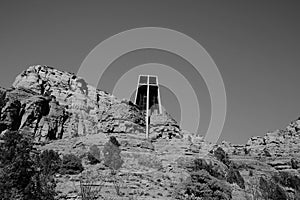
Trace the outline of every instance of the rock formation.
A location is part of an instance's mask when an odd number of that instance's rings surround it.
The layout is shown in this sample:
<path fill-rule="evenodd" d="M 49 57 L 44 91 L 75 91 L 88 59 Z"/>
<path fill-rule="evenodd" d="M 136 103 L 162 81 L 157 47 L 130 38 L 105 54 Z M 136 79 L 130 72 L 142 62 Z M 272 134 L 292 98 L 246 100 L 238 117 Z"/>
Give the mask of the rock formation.
<path fill-rule="evenodd" d="M 285 128 L 281 130 L 277 130 L 267 133 L 263 136 L 258 136 L 250 138 L 246 144 L 239 145 L 231 144 L 227 142 L 222 142 L 221 146 L 231 157 L 235 164 L 244 169 L 247 169 L 251 175 L 251 177 L 247 176 L 248 180 L 252 179 L 258 182 L 267 183 L 270 185 L 265 186 L 266 193 L 271 193 L 261 199 L 300 199 L 300 192 L 298 185 L 300 182 L 300 167 L 299 163 L 300 149 L 300 118 L 293 121 Z M 272 192 L 270 188 L 272 184 L 276 186 Z M 261 178 L 259 179 L 254 177 L 257 176 Z M 277 193 L 273 195 L 274 192 Z"/>
<path fill-rule="evenodd" d="M 0 133 L 10 130 L 21 130 L 32 135 L 35 140 L 40 142 L 50 140 L 50 142 L 35 145 L 39 150 L 52 149 L 63 155 L 72 153 L 81 158 L 85 169 L 81 174 L 69 176 L 61 175 L 57 176 L 59 199 L 78 200 L 80 195 L 73 188 L 82 180 L 87 181 L 92 179 L 96 183 L 108 170 L 102 161 L 104 156 L 99 152 L 98 161 L 93 164 L 87 161 L 90 147 L 95 147 L 102 151 L 108 139 L 113 135 L 119 142 L 123 164 L 118 174 L 129 195 L 138 197 L 138 199 L 185 199 L 242 200 L 257 199 L 261 200 L 268 199 L 296 200 L 300 199 L 300 118 L 290 123 L 285 129 L 269 132 L 264 136 L 251 137 L 246 144 L 233 144 L 224 141 L 220 144 L 214 144 L 206 142 L 203 137 L 181 130 L 176 121 L 166 113 L 159 115 L 152 115 L 150 119 L 150 140 L 145 140 L 145 115 L 136 105 L 126 100 L 119 100 L 113 96 L 89 85 L 81 78 L 71 73 L 62 72 L 47 66 L 36 65 L 30 67 L 17 77 L 11 89 L 0 88 Z M 109 194 L 109 198 L 116 198 L 109 188 L 102 194 Z"/>
<path fill-rule="evenodd" d="M 140 111 L 138 107 L 129 101 L 125 100 L 119 100 L 113 96 L 103 91 L 97 89 L 87 84 L 85 80 L 71 73 L 60 71 L 48 66 L 35 65 L 29 68 L 16 77 L 12 89 L 7 90 L 3 89 L 0 90 L 0 104 L 1 112 L 0 131 L 2 132 L 8 129 L 20 129 L 28 131 L 32 133 L 37 141 L 44 141 L 50 139 L 54 139 L 69 138 L 102 132 L 107 133 L 133 133 L 145 131 L 145 126 L 144 113 Z M 161 134 L 162 130 L 173 130 L 177 127 L 175 136 L 180 136 L 180 130 L 175 121 L 170 122 L 169 117 L 162 119 L 160 124 L 154 124 L 159 127 L 150 131 Z"/>

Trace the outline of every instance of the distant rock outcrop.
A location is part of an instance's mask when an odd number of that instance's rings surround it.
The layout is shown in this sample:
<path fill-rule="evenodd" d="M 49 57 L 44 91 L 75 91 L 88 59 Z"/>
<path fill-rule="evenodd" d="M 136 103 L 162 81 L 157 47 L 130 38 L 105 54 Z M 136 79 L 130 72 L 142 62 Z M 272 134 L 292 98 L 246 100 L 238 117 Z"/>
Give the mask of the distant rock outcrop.
<path fill-rule="evenodd" d="M 249 182 L 254 181 L 254 183 L 250 183 L 248 193 L 251 193 L 250 189 L 259 191 L 259 196 L 263 199 L 285 199 L 287 200 L 300 198 L 300 191 L 298 185 L 300 178 L 299 158 L 300 154 L 300 118 L 293 121 L 285 128 L 281 130 L 277 130 L 267 133 L 263 136 L 259 136 L 251 137 L 246 144 L 237 145 L 226 142 L 222 142 L 221 147 L 230 155 L 232 162 L 236 168 L 249 171 L 249 176 L 246 176 Z M 259 188 L 250 188 L 255 186 Z"/>
<path fill-rule="evenodd" d="M 222 146 L 228 153 L 236 155 L 250 155 L 255 156 L 280 157 L 289 156 L 292 154 L 300 155 L 300 119 L 291 122 L 286 128 L 282 130 L 278 130 L 266 133 L 267 134 L 263 136 L 259 136 L 251 137 L 246 144 L 239 145 L 233 144 L 226 142 L 222 142 Z"/>

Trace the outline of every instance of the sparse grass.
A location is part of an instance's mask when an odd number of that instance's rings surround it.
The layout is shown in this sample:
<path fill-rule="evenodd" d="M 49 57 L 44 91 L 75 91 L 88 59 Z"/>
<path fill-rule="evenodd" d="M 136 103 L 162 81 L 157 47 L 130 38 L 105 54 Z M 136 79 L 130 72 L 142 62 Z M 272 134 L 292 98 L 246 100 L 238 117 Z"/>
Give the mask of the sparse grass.
<path fill-rule="evenodd" d="M 162 163 L 156 156 L 148 155 L 142 155 L 137 158 L 138 164 L 149 168 L 158 169 L 158 170 L 162 169 L 163 165 L 162 167 Z"/>

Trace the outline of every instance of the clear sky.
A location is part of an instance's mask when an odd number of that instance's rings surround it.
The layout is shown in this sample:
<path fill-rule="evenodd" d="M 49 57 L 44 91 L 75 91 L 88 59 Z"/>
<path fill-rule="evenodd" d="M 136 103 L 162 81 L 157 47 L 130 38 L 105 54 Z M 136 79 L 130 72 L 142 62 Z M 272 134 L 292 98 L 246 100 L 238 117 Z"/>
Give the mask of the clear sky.
<path fill-rule="evenodd" d="M 0 86 L 5 87 L 10 87 L 16 75 L 32 64 L 41 64 L 53 66 L 58 69 L 76 73 L 82 62 L 89 52 L 102 41 L 115 34 L 133 28 L 150 26 L 170 28 L 182 32 L 196 40 L 202 45 L 214 60 L 223 78 L 227 96 L 227 116 L 220 140 L 226 140 L 236 143 L 245 143 L 250 136 L 261 135 L 268 131 L 283 128 L 291 121 L 300 116 L 300 110 L 298 106 L 300 101 L 299 83 L 300 65 L 300 1 L 277 1 L 273 0 L 257 1 L 217 1 L 213 0 L 205 1 L 142 1 L 80 1 L 70 0 L 58 1 L 30 0 L 24 1 L 0 0 Z M 180 65 L 190 69 L 190 65 L 173 54 L 156 50 L 147 50 L 132 52 L 117 59 L 113 64 L 114 71 L 123 66 L 134 66 L 149 63 L 159 63 L 170 66 Z M 200 105 L 201 115 L 201 130 L 206 131 L 210 116 L 210 100 L 204 81 L 199 79 L 199 88 L 201 99 Z M 178 118 L 180 111 L 172 93 L 164 87 L 162 97 L 166 108 Z M 108 90 L 112 83 L 108 81 L 97 86 L 101 89 Z M 131 87 L 128 91 L 129 97 L 133 92 Z"/>

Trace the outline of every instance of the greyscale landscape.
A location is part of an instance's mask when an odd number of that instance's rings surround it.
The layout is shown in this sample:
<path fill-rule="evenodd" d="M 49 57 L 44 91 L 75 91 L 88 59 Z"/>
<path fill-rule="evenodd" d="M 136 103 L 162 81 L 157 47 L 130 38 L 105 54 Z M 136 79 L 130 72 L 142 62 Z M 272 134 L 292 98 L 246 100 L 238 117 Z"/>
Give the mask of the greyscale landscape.
<path fill-rule="evenodd" d="M 145 136 L 145 112 L 138 106 L 128 100 L 120 100 L 112 95 L 88 85 L 83 78 L 77 76 L 72 73 L 60 71 L 48 66 L 35 65 L 20 73 L 16 78 L 11 88 L 1 88 L 1 124 L 1 152 L 0 195 L 1 199 L 105 199 L 206 199 L 217 200 L 234 199 L 238 200 L 263 199 L 300 199 L 300 180 L 299 176 L 300 164 L 299 156 L 300 120 L 296 119 L 280 130 L 269 132 L 264 136 L 251 137 L 246 144 L 235 145 L 225 141 L 219 144 L 210 143 L 204 140 L 203 136 L 183 130 L 167 112 L 155 113 L 150 116 L 149 137 Z"/>
<path fill-rule="evenodd" d="M 282 1 L 278 0 L 243 1 L 173 0 L 109 0 L 50 0 L 0 0 L 0 200 L 300 200 L 300 94 L 299 90 L 300 58 L 300 2 L 291 0 Z"/>

